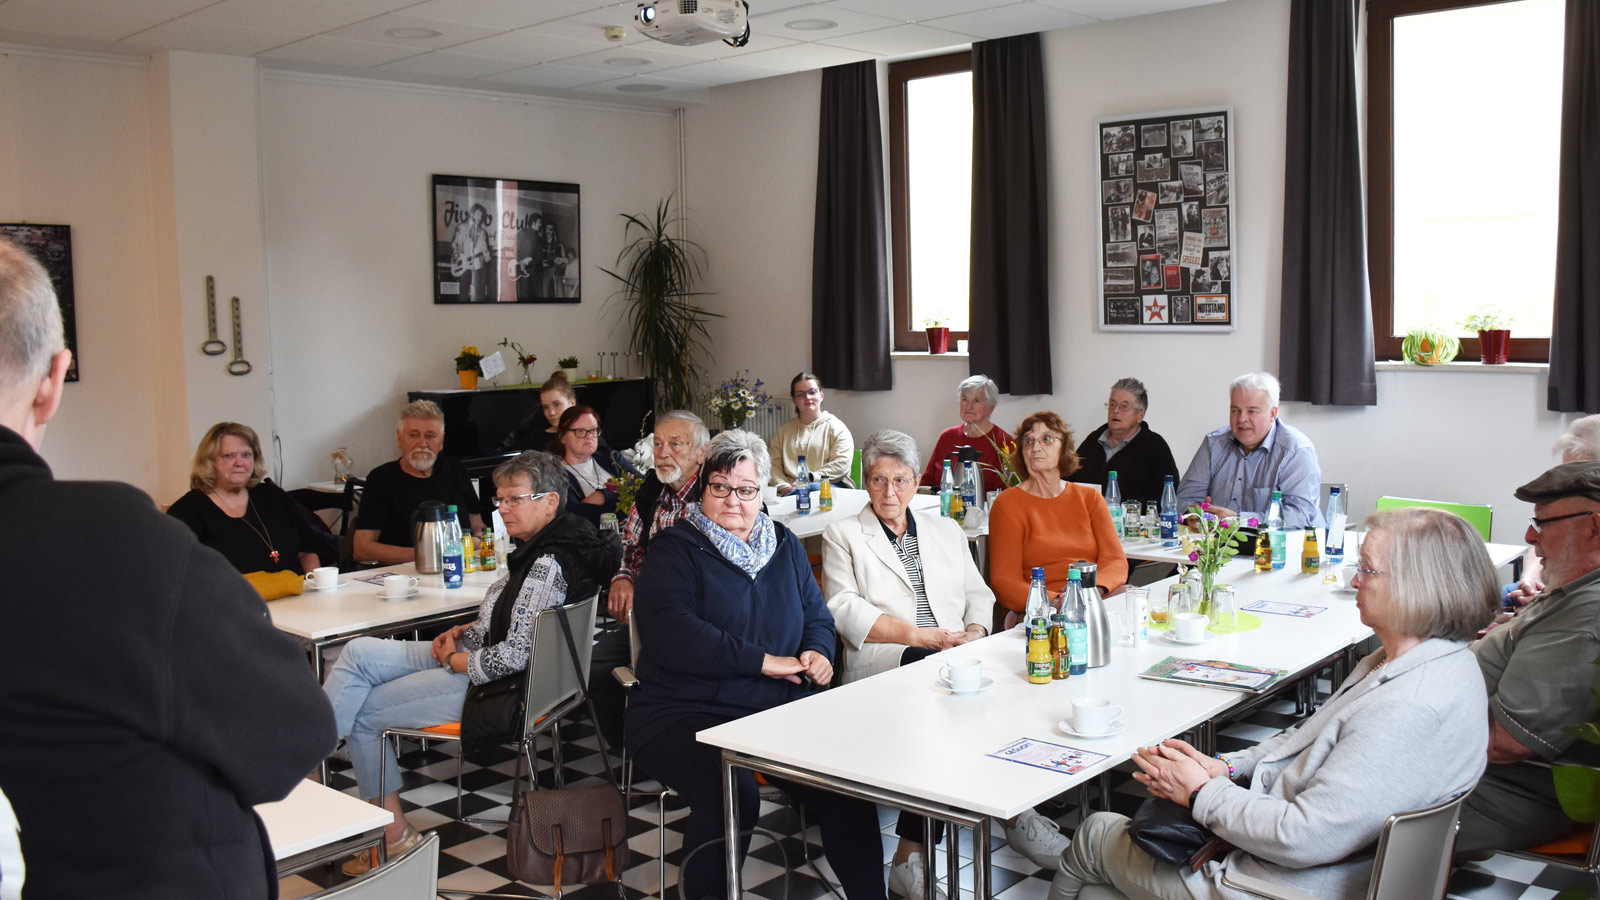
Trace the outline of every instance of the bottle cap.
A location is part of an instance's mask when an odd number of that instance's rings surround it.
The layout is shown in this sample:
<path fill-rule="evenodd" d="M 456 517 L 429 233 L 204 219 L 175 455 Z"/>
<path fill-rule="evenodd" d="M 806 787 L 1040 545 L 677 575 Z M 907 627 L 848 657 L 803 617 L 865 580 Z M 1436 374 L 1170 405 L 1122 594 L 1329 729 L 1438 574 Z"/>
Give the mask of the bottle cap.
<path fill-rule="evenodd" d="M 450 505 L 447 507 L 447 511 L 452 514 L 457 513 L 457 505 Z"/>
<path fill-rule="evenodd" d="M 1032 567 L 1031 577 L 1037 579 L 1041 579 L 1045 577 L 1045 571 L 1043 567 Z"/>
<path fill-rule="evenodd" d="M 1109 470 L 1109 478 L 1116 478 L 1118 474 L 1116 470 Z"/>
<path fill-rule="evenodd" d="M 1068 576 L 1069 581 L 1081 581 L 1081 571 L 1075 568 L 1073 569 L 1069 569 Z"/>

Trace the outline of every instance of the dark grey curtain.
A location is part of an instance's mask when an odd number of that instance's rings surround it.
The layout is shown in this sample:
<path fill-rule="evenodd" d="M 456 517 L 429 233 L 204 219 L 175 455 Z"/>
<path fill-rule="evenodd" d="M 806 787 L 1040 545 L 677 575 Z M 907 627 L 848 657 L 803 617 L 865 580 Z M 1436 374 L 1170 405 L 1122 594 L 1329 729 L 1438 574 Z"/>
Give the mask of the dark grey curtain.
<path fill-rule="evenodd" d="M 1048 276 L 1048 182 L 1045 138 L 1046 126 L 1041 41 L 1037 34 L 974 43 L 972 51 L 973 99 L 973 156 L 970 273 L 970 372 L 987 374 L 1003 392 L 1014 394 L 1052 393 Z"/>
<path fill-rule="evenodd" d="M 875 63 L 868 61 L 823 70 L 813 255 L 812 310 L 812 369 L 827 387 L 849 390 L 888 390 L 893 387 L 889 353 L 891 329 L 885 234 L 886 222 L 878 84 Z"/>
<path fill-rule="evenodd" d="M 1366 253 L 1356 62 L 1359 0 L 1292 0 L 1290 29 L 1279 371 L 1283 398 L 1321 405 L 1376 405 L 1376 391 L 1371 308 Z"/>
<path fill-rule="evenodd" d="M 1567 0 L 1560 161 L 1560 189 L 1555 290 L 1548 390 L 1548 409 L 1561 412 L 1600 412 L 1600 5 L 1593 0 Z"/>

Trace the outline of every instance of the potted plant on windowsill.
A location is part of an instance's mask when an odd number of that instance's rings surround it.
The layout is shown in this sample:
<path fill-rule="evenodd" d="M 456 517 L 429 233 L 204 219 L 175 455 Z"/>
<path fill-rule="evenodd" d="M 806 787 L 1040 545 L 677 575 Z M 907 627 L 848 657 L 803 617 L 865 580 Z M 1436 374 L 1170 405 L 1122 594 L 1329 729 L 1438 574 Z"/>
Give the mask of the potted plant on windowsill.
<path fill-rule="evenodd" d="M 1470 331 L 1476 331 L 1479 336 L 1481 359 L 1484 364 L 1505 364 L 1508 358 L 1510 326 L 1515 318 L 1507 314 L 1498 305 L 1490 304 L 1481 307 L 1462 322 L 1462 327 Z"/>
<path fill-rule="evenodd" d="M 1459 352 L 1459 340 L 1442 326 L 1435 324 L 1431 324 L 1410 330 L 1402 345 L 1402 354 L 1406 361 L 1427 366 L 1446 364 L 1454 360 Z"/>
<path fill-rule="evenodd" d="M 455 360 L 456 369 L 461 387 L 465 390 L 475 390 L 480 373 L 479 366 L 482 356 L 477 347 L 473 345 L 464 345 Z"/>
<path fill-rule="evenodd" d="M 558 361 L 558 365 L 565 375 L 569 383 L 577 381 L 578 375 L 578 368 L 580 361 L 577 356 L 570 355 L 561 357 Z"/>
<path fill-rule="evenodd" d="M 949 318 L 948 314 L 941 312 L 926 317 L 923 321 L 924 330 L 927 336 L 930 354 L 943 354 L 949 351 Z"/>

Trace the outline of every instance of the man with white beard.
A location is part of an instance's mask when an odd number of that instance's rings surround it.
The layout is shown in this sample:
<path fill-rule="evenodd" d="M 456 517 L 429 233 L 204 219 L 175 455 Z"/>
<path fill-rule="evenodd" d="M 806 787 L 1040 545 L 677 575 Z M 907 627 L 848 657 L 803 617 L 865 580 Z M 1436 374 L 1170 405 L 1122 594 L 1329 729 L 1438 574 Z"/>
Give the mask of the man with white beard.
<path fill-rule="evenodd" d="M 482 530 L 483 522 L 477 511 L 480 502 L 460 461 L 440 456 L 445 428 L 443 412 L 433 401 L 417 400 L 402 408 L 396 436 L 401 458 L 375 467 L 367 477 L 353 538 L 352 554 L 356 560 L 391 564 L 411 562 L 415 559 L 412 515 L 423 502 L 436 501 L 457 507 L 463 529 Z"/>

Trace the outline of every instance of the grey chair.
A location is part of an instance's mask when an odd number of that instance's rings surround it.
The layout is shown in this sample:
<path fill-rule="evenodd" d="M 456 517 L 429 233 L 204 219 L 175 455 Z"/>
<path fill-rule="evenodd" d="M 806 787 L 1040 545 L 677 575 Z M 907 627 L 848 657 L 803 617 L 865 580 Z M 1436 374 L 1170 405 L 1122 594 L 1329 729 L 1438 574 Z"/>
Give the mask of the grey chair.
<path fill-rule="evenodd" d="M 1460 810 L 1467 794 L 1463 793 L 1455 798 L 1423 809 L 1393 814 L 1385 821 L 1377 846 L 1372 874 L 1367 893 L 1368 900 L 1410 900 L 1444 897 Z M 1277 883 L 1225 870 L 1223 885 L 1257 896 L 1277 900 L 1316 900 L 1313 896 Z"/>
<path fill-rule="evenodd" d="M 1566 837 L 1517 850 L 1499 850 L 1503 854 L 1533 860 L 1578 872 L 1588 877 L 1596 890 L 1600 890 L 1600 832 L 1594 824 L 1583 824 Z M 1559 760 L 1556 765 L 1568 766 L 1575 765 L 1593 769 L 1600 768 L 1573 761 Z M 1549 769 L 1552 764 L 1537 760 L 1529 760 L 1523 764 Z"/>
<path fill-rule="evenodd" d="M 438 869 L 440 842 L 437 833 L 429 832 L 423 836 L 420 842 L 402 855 L 354 879 L 310 896 L 306 900 L 435 900 L 438 895 Z"/>
<path fill-rule="evenodd" d="M 577 672 L 589 672 L 599 592 L 587 599 L 537 613 L 532 630 L 532 660 L 527 669 L 526 701 L 523 730 L 511 790 L 515 797 L 524 759 L 528 766 L 530 784 L 536 783 L 538 770 L 534 744 L 538 736 L 548 731 L 552 741 L 556 786 L 563 787 L 560 718 L 584 706 L 587 694 Z M 383 736 L 386 747 L 394 738 L 394 751 L 398 757 L 398 738 L 407 737 L 427 741 L 461 742 L 459 722 L 417 728 L 399 727 L 385 729 Z M 462 810 L 462 754 L 458 752 L 456 780 L 457 821 L 494 825 L 505 825 L 503 820 L 465 817 Z M 577 653 L 575 668 L 573 654 L 558 616 L 564 609 Z M 380 766 L 379 797 L 386 796 L 383 770 Z"/>

